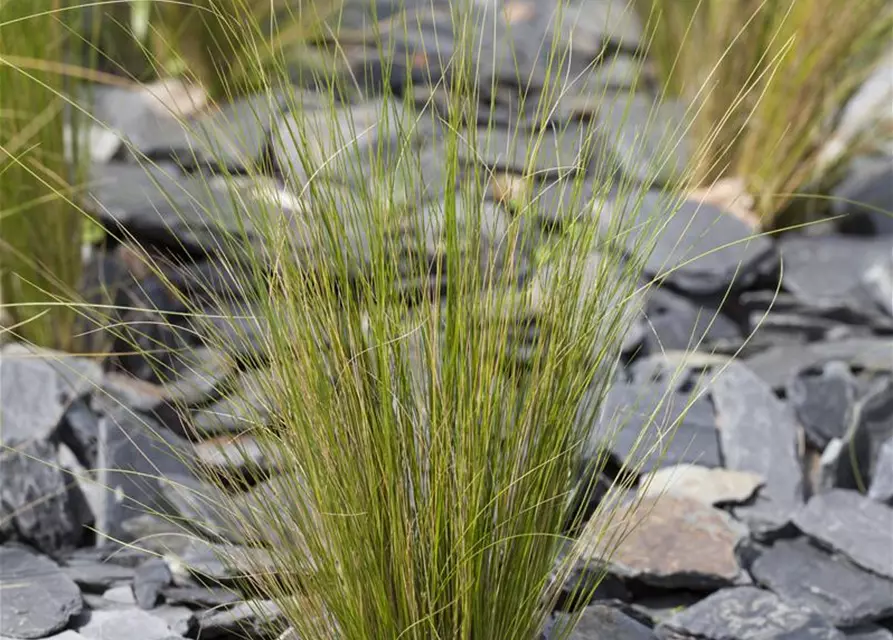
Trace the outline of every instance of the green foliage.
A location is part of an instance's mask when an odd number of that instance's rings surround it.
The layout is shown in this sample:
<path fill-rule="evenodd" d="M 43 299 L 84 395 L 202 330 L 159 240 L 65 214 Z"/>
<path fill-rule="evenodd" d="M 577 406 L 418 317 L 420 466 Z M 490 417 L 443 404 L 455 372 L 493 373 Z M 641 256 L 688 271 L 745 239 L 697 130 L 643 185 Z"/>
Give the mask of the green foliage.
<path fill-rule="evenodd" d="M 67 30 L 58 11 L 64 4 L 59 0 L 0 0 L 0 301 L 11 318 L 18 334 L 33 343 L 65 349 L 73 348 L 75 341 L 73 327 L 76 314 L 69 304 L 80 276 L 82 214 L 72 205 L 69 185 L 72 179 L 70 163 L 65 159 L 63 77 L 61 67 Z"/>
<path fill-rule="evenodd" d="M 743 179 L 755 202 L 755 209 L 767 225 L 799 193 L 817 185 L 833 167 L 822 162 L 824 147 L 831 135 L 840 109 L 889 48 L 893 24 L 893 5 L 885 0 L 638 0 L 638 7 L 649 24 L 653 57 L 669 93 L 688 99 L 697 113 L 692 132 L 696 142 L 706 149 L 691 171 L 696 186 L 709 186 L 726 177 Z"/>

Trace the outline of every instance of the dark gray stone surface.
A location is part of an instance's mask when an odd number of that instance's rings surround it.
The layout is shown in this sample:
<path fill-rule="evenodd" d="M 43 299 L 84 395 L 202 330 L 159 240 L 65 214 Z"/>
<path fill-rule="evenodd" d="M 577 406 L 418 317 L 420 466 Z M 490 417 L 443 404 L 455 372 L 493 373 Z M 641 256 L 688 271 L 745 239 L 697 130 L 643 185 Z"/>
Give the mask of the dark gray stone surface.
<path fill-rule="evenodd" d="M 65 410 L 64 398 L 60 396 L 57 372 L 48 362 L 37 358 L 16 345 L 7 345 L 0 352 L 0 396 L 4 397 L 0 411 L 0 424 L 4 425 L 0 443 L 5 447 L 14 447 L 33 440 L 40 441 L 47 439 L 60 421 Z"/>
<path fill-rule="evenodd" d="M 893 509 L 861 495 L 854 491 L 836 489 L 815 496 L 795 515 L 793 522 L 798 528 L 821 544 L 840 552 L 858 565 L 881 576 L 893 579 Z"/>
<path fill-rule="evenodd" d="M 837 188 L 834 193 L 835 198 L 832 202 L 836 215 L 848 214 L 848 219 L 844 222 L 845 227 L 855 232 L 889 235 L 893 233 L 893 194 L 893 171 L 887 158 L 880 158 L 869 167 L 852 175 Z"/>
<path fill-rule="evenodd" d="M 868 496 L 871 498 L 887 504 L 893 507 L 893 437 L 890 437 L 881 447 L 876 459 L 874 470 L 868 492 Z"/>
<path fill-rule="evenodd" d="M 102 593 L 112 587 L 125 583 L 130 583 L 133 579 L 135 571 L 132 567 L 123 566 L 112 561 L 103 559 L 99 557 L 80 557 L 76 556 L 66 559 L 61 570 L 86 593 Z"/>
<path fill-rule="evenodd" d="M 136 602 L 139 607 L 147 610 L 155 608 L 161 601 L 161 593 L 163 589 L 171 584 L 173 579 L 172 575 L 165 560 L 161 558 L 151 558 L 136 568 L 133 583 L 133 594 Z"/>
<path fill-rule="evenodd" d="M 817 613 L 790 605 L 770 592 L 751 587 L 738 587 L 718 591 L 691 607 L 660 624 L 656 629 L 658 637 L 664 640 L 753 640 L 757 638 L 765 640 L 844 640 L 845 636 Z"/>
<path fill-rule="evenodd" d="M 167 505 L 163 500 L 161 488 L 169 482 L 166 478 L 177 477 L 181 482 L 192 477 L 188 462 L 189 444 L 160 426 L 151 419 L 123 408 L 103 418 L 100 423 L 98 467 L 98 485 L 104 489 L 102 512 L 97 514 L 96 526 L 102 536 L 99 542 L 104 545 L 110 542 L 109 538 L 127 541 L 129 537 L 125 525 L 126 520 L 148 512 L 168 513 Z"/>
<path fill-rule="evenodd" d="M 865 625 L 845 630 L 845 635 L 848 640 L 893 640 L 893 631 L 888 630 L 876 625 Z"/>
<path fill-rule="evenodd" d="M 230 637 L 234 635 L 242 637 L 246 634 L 268 634 L 270 629 L 280 632 L 284 631 L 285 626 L 280 609 L 272 601 L 260 600 L 255 600 L 242 603 L 228 609 L 216 611 L 212 610 L 205 612 L 197 617 L 198 631 L 199 637 L 208 640 Z"/>
<path fill-rule="evenodd" d="M 847 363 L 852 367 L 879 372 L 893 372 L 893 343 L 885 336 L 872 336 L 820 342 L 807 345 L 777 345 L 758 354 L 744 359 L 744 363 L 771 386 L 776 389 L 781 389 L 795 375 L 805 370 L 821 367 L 829 362 L 837 360 Z"/>
<path fill-rule="evenodd" d="M 89 470 L 95 468 L 96 464 L 99 430 L 99 417 L 92 410 L 86 400 L 79 399 L 69 405 L 58 427 L 57 436 L 73 453 L 81 465 Z"/>
<path fill-rule="evenodd" d="M 80 591 L 75 583 L 61 571 L 56 563 L 44 556 L 35 554 L 23 546 L 8 544 L 0 547 L 0 582 L 3 586 L 3 592 L 0 598 L 0 636 L 25 639 L 45 637 L 64 628 L 72 618 L 81 612 L 83 605 Z"/>
<path fill-rule="evenodd" d="M 750 572 L 756 582 L 772 591 L 789 603 L 811 608 L 839 627 L 849 627 L 893 616 L 893 582 L 875 575 L 856 566 L 841 556 L 832 555 L 814 546 L 805 538 L 789 540 L 779 540 L 757 558 L 750 567 Z"/>
<path fill-rule="evenodd" d="M 742 338 L 741 328 L 732 320 L 717 310 L 721 301 L 709 301 L 700 304 L 665 289 L 655 289 L 648 294 L 644 312 L 647 324 L 645 339 L 649 353 L 678 350 L 707 350 L 712 346 L 729 342 L 735 343 Z"/>
<path fill-rule="evenodd" d="M 609 237 L 623 229 L 623 242 L 628 253 L 639 254 L 646 248 L 650 250 L 644 269 L 649 277 L 663 279 L 691 295 L 722 295 L 730 288 L 742 288 L 753 282 L 758 275 L 775 262 L 774 244 L 767 238 L 754 236 L 754 232 L 733 215 L 714 206 L 689 200 L 673 202 L 674 197 L 658 191 L 649 191 L 640 197 L 635 192 L 611 201 L 599 220 L 605 234 Z"/>
<path fill-rule="evenodd" d="M 75 630 L 89 640 L 182 640 L 181 636 L 173 632 L 167 622 L 146 612 L 136 609 L 127 608 L 118 610 L 98 610 L 88 612 Z"/>
<path fill-rule="evenodd" d="M 48 442 L 35 441 L 0 452 L 0 534 L 25 542 L 46 553 L 52 553 L 76 547 L 83 539 L 86 525 L 93 521 L 94 516 L 77 482 L 61 468 L 54 445 Z"/>
<path fill-rule="evenodd" d="M 566 636 L 557 634 L 566 633 L 565 628 L 576 621 L 573 614 L 557 614 L 552 629 L 553 637 L 569 640 L 657 640 L 657 636 L 649 628 L 615 608 L 599 604 L 595 604 L 585 608 L 572 632 Z"/>
<path fill-rule="evenodd" d="M 792 412 L 755 373 L 739 362 L 731 362 L 711 384 L 710 390 L 716 410 L 718 430 L 725 467 L 733 470 L 754 472 L 766 479 L 753 505 L 736 508 L 735 513 L 747 521 L 756 533 L 769 533 L 784 526 L 803 500 L 803 478 L 797 450 L 797 422 Z"/>
<path fill-rule="evenodd" d="M 857 381 L 846 364 L 839 362 L 830 362 L 819 372 L 805 370 L 791 380 L 787 387 L 787 398 L 811 442 L 822 449 L 833 438 L 843 438 L 848 427 L 850 419 L 859 390 Z"/>
<path fill-rule="evenodd" d="M 636 385 L 619 383 L 609 390 L 601 410 L 598 422 L 590 438 L 591 446 L 601 445 L 608 448 L 619 460 L 627 464 L 632 471 L 646 473 L 656 468 L 687 462 L 709 467 L 720 466 L 719 444 L 712 407 L 706 399 L 676 392 L 666 384 L 644 384 Z"/>

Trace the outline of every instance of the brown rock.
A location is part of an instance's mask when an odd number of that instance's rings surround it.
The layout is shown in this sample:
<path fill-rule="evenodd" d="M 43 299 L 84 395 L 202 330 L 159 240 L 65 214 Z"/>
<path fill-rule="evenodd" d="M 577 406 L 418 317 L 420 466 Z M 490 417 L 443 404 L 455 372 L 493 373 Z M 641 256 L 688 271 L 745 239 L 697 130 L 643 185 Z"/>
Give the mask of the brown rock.
<path fill-rule="evenodd" d="M 639 492 L 642 497 L 659 497 L 665 494 L 693 499 L 710 506 L 745 502 L 753 496 L 756 491 L 763 483 L 762 477 L 758 474 L 748 472 L 706 467 L 690 464 L 679 464 L 659 469 L 641 480 Z"/>
<path fill-rule="evenodd" d="M 672 496 L 648 497 L 620 506 L 613 514 L 606 512 L 600 518 L 611 517 L 604 527 L 597 520 L 584 536 L 593 536 L 585 555 L 591 560 L 609 557 L 612 573 L 658 587 L 702 589 L 719 587 L 739 582 L 742 574 L 735 555 L 735 547 L 745 533 L 744 528 L 725 513 L 691 498 Z M 605 531 L 606 535 L 600 536 L 591 532 Z"/>

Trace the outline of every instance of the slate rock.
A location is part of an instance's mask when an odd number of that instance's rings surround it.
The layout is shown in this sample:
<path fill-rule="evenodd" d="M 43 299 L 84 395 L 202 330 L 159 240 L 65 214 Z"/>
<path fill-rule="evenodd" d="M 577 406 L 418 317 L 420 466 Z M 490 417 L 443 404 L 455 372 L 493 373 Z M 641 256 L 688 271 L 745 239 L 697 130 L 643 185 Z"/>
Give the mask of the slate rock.
<path fill-rule="evenodd" d="M 77 482 L 60 466 L 55 447 L 49 442 L 35 441 L 0 452 L 0 533 L 4 532 L 10 537 L 31 544 L 39 550 L 50 554 L 77 547 L 84 538 L 85 531 L 84 527 L 95 519 L 88 503 Z"/>
<path fill-rule="evenodd" d="M 241 373 L 232 383 L 232 391 L 212 404 L 195 410 L 190 421 L 190 426 L 198 436 L 205 438 L 222 434 L 240 434 L 263 425 L 271 413 L 272 408 L 269 398 L 272 392 L 269 387 L 273 382 L 269 369 L 254 369 Z"/>
<path fill-rule="evenodd" d="M 161 558 L 152 558 L 140 565 L 136 570 L 132 587 L 134 599 L 140 608 L 145 610 L 154 609 L 161 601 L 161 592 L 163 588 L 171 584 L 173 579 L 166 562 Z"/>
<path fill-rule="evenodd" d="M 218 544 L 195 540 L 178 556 L 168 555 L 167 564 L 175 582 L 188 582 L 191 577 L 202 583 L 217 586 L 224 586 L 246 580 L 262 571 L 271 575 L 277 571 L 273 556 L 267 549 L 231 544 Z"/>
<path fill-rule="evenodd" d="M 590 437 L 590 447 L 594 450 L 604 445 L 622 462 L 626 463 L 632 472 L 646 473 L 660 467 L 684 463 L 693 463 L 708 467 L 720 466 L 718 437 L 713 411 L 706 399 L 675 392 L 666 384 L 631 384 L 619 383 L 610 388 L 603 402 L 596 427 Z M 587 410 L 585 405 L 581 411 Z"/>
<path fill-rule="evenodd" d="M 776 261 L 774 246 L 766 237 L 757 237 L 747 225 L 732 214 L 708 203 L 685 200 L 674 203 L 673 197 L 662 192 L 648 191 L 640 195 L 622 194 L 607 202 L 605 211 L 598 217 L 603 233 L 610 238 L 621 232 L 626 251 L 637 256 L 646 246 L 649 252 L 643 269 L 649 277 L 663 279 L 685 293 L 695 296 L 723 295 L 730 287 L 738 289 L 747 287 Z"/>
<path fill-rule="evenodd" d="M 170 477 L 175 476 L 183 483 L 192 477 L 188 458 L 190 445 L 148 418 L 122 408 L 103 418 L 100 423 L 98 467 L 99 472 L 98 485 L 107 489 L 104 493 L 104 509 L 97 516 L 96 527 L 102 535 L 101 544 L 109 544 L 111 539 L 128 541 L 129 536 L 125 524 L 126 520 L 148 512 L 168 513 L 162 490 Z"/>
<path fill-rule="evenodd" d="M 605 96 L 602 106 L 595 113 L 595 122 L 616 162 L 628 179 L 650 186 L 670 185 L 684 177 L 691 151 L 689 142 L 686 138 L 686 106 L 680 102 L 669 100 L 657 100 L 646 94 L 621 92 Z"/>
<path fill-rule="evenodd" d="M 73 453 L 81 465 L 87 469 L 94 469 L 96 465 L 96 459 L 98 454 L 99 418 L 85 399 L 79 399 L 70 404 L 64 414 L 57 430 L 57 436 Z"/>
<path fill-rule="evenodd" d="M 579 0 L 569 4 L 561 13 L 561 23 L 559 27 L 559 42 L 570 47 L 571 55 L 590 62 L 598 58 L 606 45 L 616 48 L 633 51 L 638 50 L 640 41 L 644 37 L 643 26 L 637 12 L 625 1 L 599 0 Z"/>
<path fill-rule="evenodd" d="M 255 480 L 269 471 L 272 464 L 267 458 L 267 453 L 255 437 L 249 434 L 242 434 L 233 436 L 223 436 L 207 439 L 197 444 L 194 449 L 197 459 L 204 470 L 223 480 Z"/>
<path fill-rule="evenodd" d="M 836 340 L 829 340 L 802 346 L 777 346 L 745 359 L 744 363 L 761 378 L 774 389 L 782 389 L 792 377 L 805 370 L 819 368 L 832 361 L 844 362 L 852 367 L 872 372 L 893 372 L 893 342 L 882 336 L 874 336 Z"/>
<path fill-rule="evenodd" d="M 565 637 L 569 640 L 657 640 L 657 636 L 649 628 L 615 608 L 599 604 L 595 604 L 586 608 L 580 617 L 573 631 L 567 636 L 557 635 L 576 621 L 575 616 L 561 613 L 557 614 L 552 630 L 556 637 Z"/>
<path fill-rule="evenodd" d="M 117 585 L 103 592 L 102 597 L 106 602 L 127 607 L 132 607 L 136 606 L 136 599 L 131 585 Z"/>
<path fill-rule="evenodd" d="M 272 629 L 280 632 L 284 630 L 285 626 L 282 614 L 278 606 L 274 602 L 266 600 L 255 600 L 242 603 L 228 609 L 204 611 L 197 616 L 198 637 L 208 640 L 235 635 L 242 638 L 246 634 L 262 634 Z"/>
<path fill-rule="evenodd" d="M 236 591 L 219 587 L 193 585 L 195 586 L 172 586 L 164 587 L 161 592 L 166 603 L 173 605 L 183 605 L 193 608 L 201 608 L 208 609 L 219 608 L 234 604 L 243 600 L 243 596 Z"/>
<path fill-rule="evenodd" d="M 893 436 L 881 446 L 875 462 L 875 467 L 871 482 L 868 492 L 868 496 L 873 499 L 887 504 L 893 507 Z"/>
<path fill-rule="evenodd" d="M 833 438 L 844 438 L 859 390 L 857 381 L 846 364 L 841 362 L 830 362 L 817 373 L 807 370 L 794 377 L 787 386 L 787 398 L 811 442 L 822 449 Z"/>
<path fill-rule="evenodd" d="M 83 604 L 80 592 L 76 584 L 61 571 L 56 563 L 44 556 L 35 554 L 23 546 L 8 544 L 0 547 L 0 582 L 3 586 L 3 594 L 0 598 L 0 636 L 11 638 L 43 638 L 66 627 L 70 620 L 81 612 Z"/>
<path fill-rule="evenodd" d="M 749 523 L 753 531 L 759 534 L 768 534 L 778 530 L 788 523 L 791 515 L 803 502 L 803 476 L 797 451 L 798 425 L 792 411 L 774 395 L 770 387 L 746 366 L 738 362 L 730 362 L 711 383 L 710 391 L 716 410 L 720 443 L 726 469 L 757 473 L 766 480 L 753 505 L 736 508 L 735 513 Z"/>
<path fill-rule="evenodd" d="M 794 524 L 807 535 L 820 543 L 841 553 L 861 567 L 886 578 L 893 578 L 893 509 L 861 495 L 854 491 L 835 489 L 812 497 L 806 505 L 794 517 Z"/>
<path fill-rule="evenodd" d="M 845 630 L 845 635 L 848 640 L 893 640 L 893 631 L 888 630 L 876 625 L 871 624 L 869 625 L 863 625 Z"/>
<path fill-rule="evenodd" d="M 811 610 L 799 608 L 786 603 L 771 592 L 745 586 L 720 590 L 691 607 L 660 624 L 656 629 L 657 636 L 664 640 L 750 640 L 757 638 L 765 640 L 843 640 L 845 636 L 822 617 Z"/>
<path fill-rule="evenodd" d="M 152 611 L 151 615 L 165 622 L 173 633 L 178 636 L 184 636 L 189 637 L 193 635 L 197 625 L 195 612 L 187 607 L 179 606 L 162 605 L 155 607 Z"/>
<path fill-rule="evenodd" d="M 893 316 L 893 242 L 885 254 L 878 256 L 876 260 L 869 264 L 863 274 L 862 284 L 879 309 L 888 315 Z"/>
<path fill-rule="evenodd" d="M 647 322 L 646 343 L 649 353 L 680 350 L 706 350 L 711 346 L 728 342 L 738 342 L 742 337 L 741 329 L 733 320 L 719 311 L 719 304 L 711 301 L 700 302 L 682 297 L 666 289 L 655 289 L 648 294 L 644 311 Z"/>
<path fill-rule="evenodd" d="M 874 234 L 885 235 L 893 235 L 893 171 L 887 158 L 881 158 L 879 161 L 852 175 L 835 189 L 833 195 L 832 206 L 836 215 L 848 215 L 843 224 L 845 229 L 855 233 L 870 235 Z"/>
<path fill-rule="evenodd" d="M 204 255 L 217 254 L 232 254 L 236 245 L 243 240 L 253 242 L 258 239 L 252 222 L 259 214 L 270 210 L 259 196 L 256 188 L 243 187 L 233 182 L 230 186 L 204 177 L 183 175 L 177 167 L 158 163 L 146 166 L 114 163 L 93 168 L 90 186 L 87 192 L 85 207 L 94 213 L 102 223 L 115 230 L 123 230 L 144 243 L 155 243 Z"/>
<path fill-rule="evenodd" d="M 749 500 L 763 483 L 762 476 L 754 473 L 717 468 L 713 469 L 691 464 L 680 464 L 658 470 L 640 479 L 639 495 L 647 497 L 659 497 L 665 494 L 693 499 L 703 504 L 715 506 L 744 503 Z"/>
<path fill-rule="evenodd" d="M 33 440 L 40 441 L 48 439 L 65 412 L 64 398 L 60 396 L 59 379 L 56 371 L 47 360 L 36 357 L 17 345 L 6 345 L 0 352 L 0 396 L 4 397 L 0 411 L 0 424 L 4 425 L 0 443 L 5 447 L 13 447 Z"/>
<path fill-rule="evenodd" d="M 791 235 L 782 237 L 779 244 L 784 266 L 782 281 L 784 288 L 804 303 L 813 308 L 846 310 L 858 317 L 880 313 L 875 310 L 874 293 L 866 287 L 866 273 L 878 264 L 889 260 L 891 245 L 889 239 L 866 239 L 834 235 L 811 237 Z"/>
<path fill-rule="evenodd" d="M 182 637 L 174 633 L 164 620 L 137 609 L 126 609 L 122 610 L 107 610 L 91 611 L 75 630 L 89 640 L 176 640 Z"/>
<path fill-rule="evenodd" d="M 893 581 L 882 578 L 857 567 L 841 556 L 835 556 L 819 549 L 803 538 L 787 540 L 778 540 L 753 562 L 749 570 L 755 581 L 778 595 L 789 603 L 813 609 L 838 627 L 850 627 L 877 620 L 893 615 Z"/>
<path fill-rule="evenodd" d="M 673 496 L 659 498 L 650 497 L 622 506 L 611 517 L 613 521 L 605 524 L 608 528 L 603 540 L 594 539 L 585 549 L 585 556 L 596 559 L 606 552 L 610 552 L 610 572 L 654 587 L 681 589 L 709 589 L 735 584 L 743 577 L 734 549 L 746 534 L 746 529 L 725 513 L 691 499 Z M 615 537 L 633 520 L 636 524 L 621 541 Z M 601 533 L 602 525 L 594 535 Z"/>
<path fill-rule="evenodd" d="M 835 488 L 861 490 L 870 485 L 877 472 L 877 467 L 884 442 L 893 437 L 893 377 L 876 379 L 865 394 L 854 404 L 850 413 L 846 432 L 843 437 L 832 441 L 823 453 L 821 461 L 822 467 L 821 485 L 822 489 Z"/>
<path fill-rule="evenodd" d="M 135 573 L 133 568 L 120 565 L 108 560 L 104 560 L 98 557 L 75 557 L 66 558 L 61 570 L 85 592 L 99 594 L 112 587 L 125 583 L 131 583 Z"/>
<path fill-rule="evenodd" d="M 398 101 L 373 100 L 360 104 L 341 107 L 335 110 L 323 109 L 286 114 L 278 118 L 273 129 L 272 148 L 279 168 L 295 191 L 300 193 L 309 177 L 314 176 L 353 184 L 365 177 L 363 171 L 379 158 L 387 167 L 395 162 L 403 136 L 410 135 L 412 119 Z"/>

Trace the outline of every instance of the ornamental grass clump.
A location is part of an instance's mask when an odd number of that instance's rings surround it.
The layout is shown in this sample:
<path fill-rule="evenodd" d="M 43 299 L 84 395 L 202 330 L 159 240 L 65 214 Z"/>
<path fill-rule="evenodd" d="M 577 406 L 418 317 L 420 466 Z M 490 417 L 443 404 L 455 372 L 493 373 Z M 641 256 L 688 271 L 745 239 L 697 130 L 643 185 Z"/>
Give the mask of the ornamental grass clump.
<path fill-rule="evenodd" d="M 478 41 L 499 11 L 456 4 L 451 15 L 453 49 L 440 76 L 431 76 L 427 101 L 409 86 L 400 97 L 388 91 L 391 68 L 385 65 L 382 94 L 359 107 L 340 103 L 340 88 L 322 77 L 312 106 L 296 93 L 273 130 L 275 166 L 285 177 L 285 192 L 254 169 L 258 198 L 240 210 L 239 231 L 226 236 L 222 270 L 238 284 L 216 306 L 239 316 L 195 315 L 197 330 L 238 360 L 249 343 L 256 348 L 240 365 L 268 369 L 256 382 L 261 400 L 248 404 L 244 431 L 276 473 L 261 486 L 262 500 L 226 499 L 232 484 L 215 469 L 204 468 L 204 478 L 219 487 L 215 497 L 195 492 L 188 498 L 209 522 L 187 522 L 192 531 L 213 531 L 265 550 L 260 561 L 252 553 L 228 559 L 248 569 L 258 602 L 273 600 L 299 638 L 433 638 L 538 638 L 584 551 L 599 548 L 605 561 L 624 529 L 609 518 L 623 496 L 603 501 L 591 520 L 597 481 L 608 455 L 590 439 L 601 398 L 615 374 L 622 342 L 640 302 L 642 262 L 677 200 L 670 196 L 652 222 L 636 218 L 647 187 L 617 176 L 606 161 L 608 146 L 587 122 L 558 120 L 555 105 L 570 84 L 565 51 L 553 43 L 539 104 L 528 105 L 526 124 L 506 129 L 495 120 L 498 78 L 481 67 L 505 62 Z M 244 197 L 245 175 L 222 176 L 234 202 Z M 506 169 L 523 185 L 523 198 L 502 197 Z M 638 245 L 621 250 L 617 243 L 635 228 Z M 584 601 L 594 585 L 588 582 L 574 597 Z M 603 89 L 603 99 L 626 100 Z M 273 74 L 267 89 L 282 88 Z"/>
<path fill-rule="evenodd" d="M 767 227 L 797 197 L 828 185 L 843 162 L 865 148 L 865 142 L 881 133 L 870 118 L 844 147 L 829 154 L 828 146 L 843 107 L 888 52 L 893 24 L 893 4 L 883 0 L 638 0 L 637 8 L 648 23 L 652 57 L 667 92 L 689 102 L 695 115 L 692 134 L 704 151 L 690 169 L 694 187 L 709 187 L 726 178 L 743 180 L 743 190 L 753 198 L 753 209 Z M 878 113 L 878 121 L 887 114 Z"/>
<path fill-rule="evenodd" d="M 81 233 L 84 217 L 73 202 L 72 183 L 76 177 L 66 156 L 64 101 L 66 76 L 62 71 L 68 32 L 65 14 L 59 11 L 66 5 L 60 0 L 1 0 L 0 5 L 0 304 L 18 335 L 36 344 L 68 350 L 74 347 L 76 311 L 69 303 L 73 300 L 81 272 Z M 67 150 L 77 156 L 77 144 Z"/>

